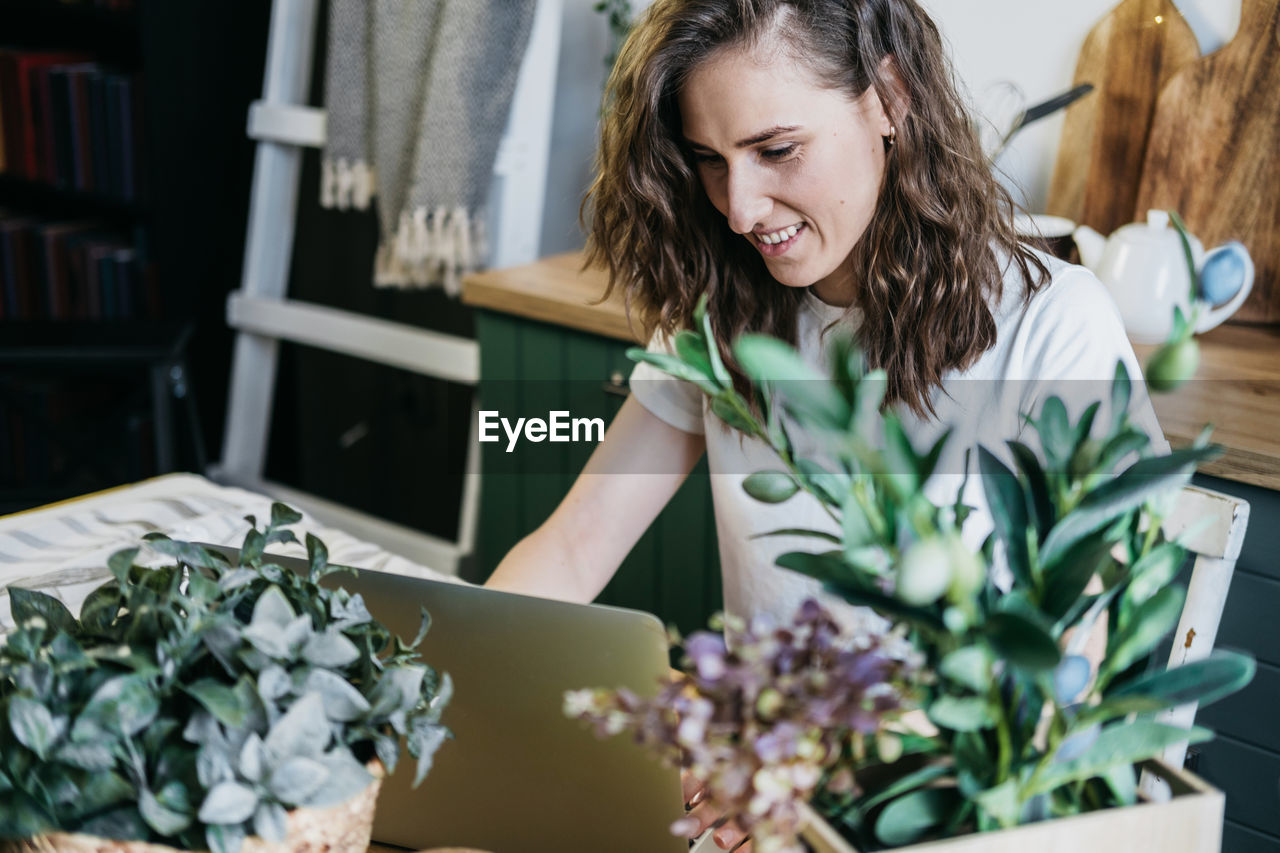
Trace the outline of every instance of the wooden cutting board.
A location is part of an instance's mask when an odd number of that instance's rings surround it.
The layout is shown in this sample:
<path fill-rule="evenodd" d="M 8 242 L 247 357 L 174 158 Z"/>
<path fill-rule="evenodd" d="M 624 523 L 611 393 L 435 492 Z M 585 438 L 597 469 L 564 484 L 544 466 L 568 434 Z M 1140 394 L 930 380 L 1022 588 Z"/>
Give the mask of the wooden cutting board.
<path fill-rule="evenodd" d="M 1232 319 L 1247 322 L 1280 323 L 1280 0 L 1243 0 L 1239 32 L 1229 44 L 1178 72 L 1159 95 L 1134 213 L 1153 207 L 1178 209 L 1191 232 L 1209 247 L 1234 238 L 1246 245 L 1257 267 L 1253 293 Z"/>
<path fill-rule="evenodd" d="M 1159 90 L 1178 68 L 1199 58 L 1199 48 L 1190 27 L 1170 0 L 1124 0 L 1093 27 L 1079 52 L 1073 85 L 1092 83 L 1096 89 L 1066 109 L 1058 153 L 1046 203 L 1046 211 L 1088 225 L 1105 234 L 1133 220 L 1134 203 L 1151 120 Z"/>

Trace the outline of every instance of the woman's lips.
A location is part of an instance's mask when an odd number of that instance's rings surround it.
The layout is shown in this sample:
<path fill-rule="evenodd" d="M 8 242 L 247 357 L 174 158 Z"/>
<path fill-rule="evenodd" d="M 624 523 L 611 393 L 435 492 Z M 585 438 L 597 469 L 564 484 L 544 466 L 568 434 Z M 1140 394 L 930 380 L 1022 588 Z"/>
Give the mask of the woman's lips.
<path fill-rule="evenodd" d="M 798 223 L 796 227 L 796 233 L 783 241 L 771 244 L 763 241 L 758 234 L 752 233 L 753 242 L 765 257 L 777 257 L 791 250 L 805 233 L 807 229 L 805 223 Z"/>

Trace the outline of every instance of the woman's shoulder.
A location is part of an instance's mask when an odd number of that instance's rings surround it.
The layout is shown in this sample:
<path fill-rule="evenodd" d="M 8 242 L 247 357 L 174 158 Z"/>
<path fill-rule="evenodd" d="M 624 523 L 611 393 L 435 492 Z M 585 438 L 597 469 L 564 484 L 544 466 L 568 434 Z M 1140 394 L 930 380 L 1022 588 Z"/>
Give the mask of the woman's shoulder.
<path fill-rule="evenodd" d="M 1108 377 L 1113 375 L 1116 359 L 1133 362 L 1132 353 L 1117 306 L 1109 291 L 1091 270 L 1036 251 L 1048 271 L 1048 278 L 1028 297 L 1028 286 L 1016 264 L 1006 264 L 1003 293 L 998 308 L 993 311 L 997 326 L 997 349 L 1002 350 L 1012 371 L 1028 378 L 1055 375 Z"/>
<path fill-rule="evenodd" d="M 1018 264 L 1006 260 L 1003 266 L 1003 285 L 1001 297 L 995 310 L 997 323 L 1004 319 L 1022 319 L 1061 314 L 1065 312 L 1087 316 L 1090 312 L 1099 311 L 1119 318 L 1118 309 L 1108 290 L 1092 271 L 1085 267 L 1071 263 L 1031 247 L 1031 252 L 1044 266 L 1049 274 L 1028 299 L 1029 285 Z M 1029 271 L 1035 276 L 1036 270 L 1032 266 Z"/>

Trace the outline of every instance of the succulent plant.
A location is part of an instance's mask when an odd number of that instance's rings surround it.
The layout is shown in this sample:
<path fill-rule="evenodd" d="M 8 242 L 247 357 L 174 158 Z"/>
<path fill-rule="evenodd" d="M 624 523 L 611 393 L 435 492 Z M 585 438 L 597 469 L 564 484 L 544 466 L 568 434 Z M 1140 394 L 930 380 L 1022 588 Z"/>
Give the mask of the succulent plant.
<path fill-rule="evenodd" d="M 922 837 L 991 829 L 1135 801 L 1136 765 L 1178 742 L 1206 740 L 1212 733 L 1197 727 L 1189 731 L 1156 719 L 1157 712 L 1190 702 L 1209 703 L 1244 687 L 1255 673 L 1252 657 L 1223 650 L 1172 670 L 1146 666 L 1153 652 L 1176 625 L 1187 593 L 1175 580 L 1185 558 L 1183 544 L 1165 539 L 1161 521 L 1198 462 L 1217 454 L 1205 431 L 1192 447 L 1152 455 L 1149 437 L 1129 420 L 1130 380 L 1118 364 L 1105 420 L 1096 402 L 1073 420 L 1061 398 L 1049 397 L 1027 418 L 1039 439 L 1039 451 L 1017 441 L 1006 442 L 1008 465 L 986 447 L 977 448 L 977 467 L 994 529 L 978 553 L 965 547 L 959 533 L 971 510 L 960 491 L 953 503 L 937 506 L 924 493 L 949 436 L 928 447 L 914 448 L 895 413 L 884 408 L 885 376 L 867 370 L 852 340 L 835 337 L 829 353 L 830 376 L 823 376 L 780 340 L 746 334 L 731 349 L 749 382 L 750 400 L 734 388 L 702 304 L 695 313 L 697 328 L 677 335 L 674 355 L 632 350 L 629 355 L 700 386 L 723 421 L 774 448 L 782 469 L 751 474 L 743 486 L 757 500 L 779 504 L 803 490 L 824 506 L 837 531 L 786 529 L 778 534 L 809 536 L 818 546 L 780 556 L 777 565 L 817 578 L 844 601 L 873 608 L 906 634 L 925 660 L 919 705 L 932 724 L 912 750 L 927 760 L 878 790 L 819 789 L 813 803 L 863 849 L 909 843 Z M 1108 626 L 1105 654 L 1096 668 L 1083 654 L 1085 641 L 1100 622 Z"/>
<path fill-rule="evenodd" d="M 89 594 L 77 619 L 60 601 L 44 593 L 9 587 L 15 628 L 0 646 L 0 838 L 25 838 L 56 830 L 233 853 L 249 834 L 281 841 L 287 809 L 339 804 L 365 789 L 373 779 L 366 765 L 377 759 L 390 771 L 397 765 L 402 737 L 417 760 L 416 785 L 430 768 L 433 754 L 450 732 L 439 720 L 452 691 L 450 680 L 422 662 L 416 651 L 431 622 L 424 609 L 419 634 L 407 644 L 372 618 L 360 596 L 319 585 L 329 573 L 356 570 L 329 563 L 325 544 L 308 533 L 309 572 L 303 576 L 273 563 L 264 550 L 272 544 L 298 541 L 288 527 L 302 516 L 278 502 L 262 531 L 252 516 L 237 563 L 197 545 L 151 533 L 144 546 L 164 557 L 155 568 L 137 564 L 139 547 L 117 552 L 107 562 L 113 579 Z"/>

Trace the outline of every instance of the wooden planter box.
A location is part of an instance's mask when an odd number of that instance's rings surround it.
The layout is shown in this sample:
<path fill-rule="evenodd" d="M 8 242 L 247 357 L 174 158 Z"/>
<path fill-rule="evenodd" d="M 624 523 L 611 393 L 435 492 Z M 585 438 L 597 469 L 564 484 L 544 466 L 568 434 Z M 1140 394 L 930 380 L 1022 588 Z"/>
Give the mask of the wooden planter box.
<path fill-rule="evenodd" d="M 896 849 L 904 852 L 955 853 L 1075 853 L 1092 850 L 1161 853 L 1220 853 L 1225 795 L 1192 774 L 1153 761 L 1142 764 L 1168 782 L 1172 797 L 1168 802 L 1143 802 L 1130 807 L 1104 810 L 1002 830 L 920 843 Z M 801 838 L 817 853 L 860 853 L 816 813 L 806 806 L 807 820 Z"/>

